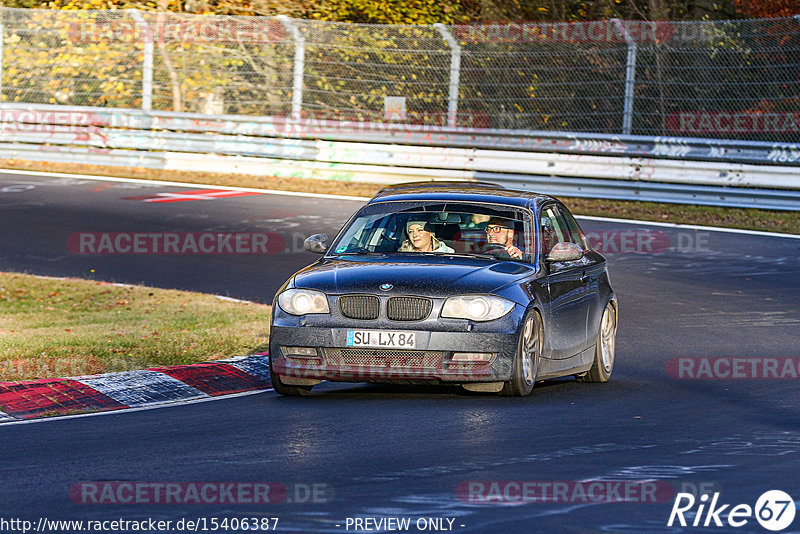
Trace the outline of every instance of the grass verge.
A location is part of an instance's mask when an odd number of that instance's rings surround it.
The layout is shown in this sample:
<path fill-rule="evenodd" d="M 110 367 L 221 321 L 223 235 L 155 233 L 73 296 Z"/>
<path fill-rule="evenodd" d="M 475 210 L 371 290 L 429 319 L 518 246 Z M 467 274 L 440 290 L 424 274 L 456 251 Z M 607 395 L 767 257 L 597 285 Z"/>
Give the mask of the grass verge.
<path fill-rule="evenodd" d="M 795 234 L 800 234 L 800 213 L 796 212 L 714 207 L 707 206 L 560 197 L 574 213 L 579 214 L 675 223 L 725 227 Z M 115 167 L 80 164 L 68 164 L 0 159 L 0 168 L 11 169 L 70 173 L 143 179 L 175 181 L 214 185 L 262 188 L 278 190 L 371 197 L 380 189 L 381 185 L 364 183 L 230 174 L 192 172 L 139 168 Z"/>
<path fill-rule="evenodd" d="M 121 286 L 89 280 L 44 278 L 18 273 L 0 273 L 0 381 L 83 375 L 170 365 L 189 364 L 263 351 L 267 348 L 270 306 L 253 303 L 230 302 L 205 294 L 140 286 Z"/>

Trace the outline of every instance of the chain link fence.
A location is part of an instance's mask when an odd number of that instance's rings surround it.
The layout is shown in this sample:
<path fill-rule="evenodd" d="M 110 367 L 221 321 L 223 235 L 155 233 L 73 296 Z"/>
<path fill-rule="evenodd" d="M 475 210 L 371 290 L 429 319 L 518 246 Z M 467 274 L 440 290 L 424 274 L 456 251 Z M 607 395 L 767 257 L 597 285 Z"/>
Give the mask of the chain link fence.
<path fill-rule="evenodd" d="M 500 23 L 457 26 L 397 26 L 336 23 L 265 17 L 230 17 L 131 11 L 62 11 L 1 8 L 0 101 L 7 103 L 56 104 L 202 113 L 293 117 L 311 122 L 392 123 L 423 125 L 755 140 L 800 142 L 800 18 L 702 22 L 601 21 L 581 23 Z"/>

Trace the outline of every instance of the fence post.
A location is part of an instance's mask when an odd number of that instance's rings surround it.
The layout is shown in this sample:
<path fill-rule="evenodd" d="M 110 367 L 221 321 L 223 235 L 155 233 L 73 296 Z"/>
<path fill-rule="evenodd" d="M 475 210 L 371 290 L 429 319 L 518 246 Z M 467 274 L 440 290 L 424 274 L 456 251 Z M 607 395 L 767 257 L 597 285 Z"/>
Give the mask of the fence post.
<path fill-rule="evenodd" d="M 305 60 L 305 38 L 300 31 L 288 16 L 284 15 L 278 15 L 277 18 L 286 29 L 290 32 L 295 43 L 295 51 L 293 67 L 293 85 L 292 108 L 292 118 L 296 120 L 300 120 L 302 111 L 303 91 L 304 66 Z"/>
<path fill-rule="evenodd" d="M 2 91 L 3 85 L 2 81 L 3 67 L 3 52 L 4 36 L 4 32 L 3 17 L 5 13 L 5 8 L 0 6 L 0 104 L 2 101 Z"/>
<path fill-rule="evenodd" d="M 128 9 L 127 11 L 141 28 L 144 36 L 144 49 L 142 83 L 142 109 L 145 111 L 151 111 L 152 107 L 153 77 L 154 38 L 154 34 L 150 27 L 144 19 L 139 11 L 135 9 Z"/>
<path fill-rule="evenodd" d="M 461 46 L 448 29 L 442 23 L 437 23 L 433 26 L 438 30 L 442 37 L 447 43 L 451 50 L 451 58 L 449 88 L 448 103 L 448 127 L 457 127 L 458 102 L 459 98 L 460 71 L 461 55 Z"/>
<path fill-rule="evenodd" d="M 635 41 L 629 34 L 627 30 L 619 19 L 612 19 L 620 33 L 624 36 L 627 46 L 627 59 L 623 119 L 623 126 L 622 133 L 626 135 L 630 135 L 632 131 L 632 125 L 634 106 L 634 95 L 637 55 L 637 45 Z"/>

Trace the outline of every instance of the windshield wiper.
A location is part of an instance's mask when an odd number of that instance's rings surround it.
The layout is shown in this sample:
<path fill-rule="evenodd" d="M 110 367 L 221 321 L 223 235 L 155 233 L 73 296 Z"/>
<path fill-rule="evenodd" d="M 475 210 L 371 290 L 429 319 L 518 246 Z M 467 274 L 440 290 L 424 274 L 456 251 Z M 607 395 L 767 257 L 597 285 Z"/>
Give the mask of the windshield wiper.
<path fill-rule="evenodd" d="M 345 252 L 338 253 L 334 253 L 334 255 L 385 255 L 388 253 L 386 252 L 381 252 L 359 251 L 355 251 L 349 252 L 345 251 Z"/>
<path fill-rule="evenodd" d="M 455 252 L 447 254 L 452 256 L 467 257 L 477 257 L 490 259 L 501 260 L 503 259 L 499 258 L 495 255 L 484 253 L 472 252 L 474 253 L 460 252 Z"/>

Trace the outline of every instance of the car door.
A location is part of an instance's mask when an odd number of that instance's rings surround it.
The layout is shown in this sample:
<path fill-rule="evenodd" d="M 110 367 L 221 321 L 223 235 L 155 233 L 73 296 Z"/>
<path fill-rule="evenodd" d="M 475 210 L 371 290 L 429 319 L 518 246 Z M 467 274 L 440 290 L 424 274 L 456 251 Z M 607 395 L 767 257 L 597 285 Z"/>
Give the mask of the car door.
<path fill-rule="evenodd" d="M 601 300 L 600 279 L 606 272 L 606 260 L 602 255 L 592 250 L 581 228 L 568 209 L 560 205 L 560 210 L 572 237 L 574 243 L 579 245 L 585 252 L 583 260 L 583 271 L 582 276 L 586 278 L 587 304 L 587 348 L 595 343 L 595 338 L 599 328 L 604 306 L 607 302 Z"/>
<path fill-rule="evenodd" d="M 547 273 L 544 280 L 549 298 L 545 335 L 553 359 L 569 358 L 587 348 L 587 321 L 591 298 L 588 281 L 585 258 L 568 262 L 547 262 L 546 257 L 555 244 L 562 242 L 580 242 L 580 236 L 573 237 L 560 207 L 555 204 L 549 204 L 542 207 L 539 218 L 540 230 L 540 256 L 546 264 Z"/>

